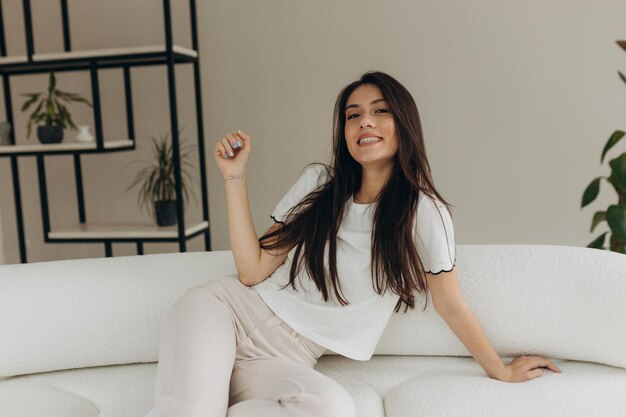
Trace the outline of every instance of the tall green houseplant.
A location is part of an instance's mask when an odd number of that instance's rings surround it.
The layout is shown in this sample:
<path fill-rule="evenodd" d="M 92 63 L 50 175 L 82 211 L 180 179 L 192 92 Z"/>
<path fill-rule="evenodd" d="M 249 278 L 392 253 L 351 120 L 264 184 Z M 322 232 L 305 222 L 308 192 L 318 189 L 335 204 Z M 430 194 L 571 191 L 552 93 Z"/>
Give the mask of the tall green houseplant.
<path fill-rule="evenodd" d="M 612 204 L 604 211 L 599 211 L 595 212 L 590 229 L 591 233 L 600 222 L 606 221 L 610 229 L 611 234 L 608 249 L 615 252 L 626 253 L 626 203 L 625 199 L 626 191 L 626 151 L 617 157 L 609 161 L 609 165 L 611 169 L 611 175 L 608 177 L 601 176 L 595 179 L 588 185 L 583 194 L 581 209 L 595 200 L 599 193 L 601 180 L 604 178 L 611 184 L 617 193 L 618 198 L 617 204 Z M 616 130 L 610 137 L 605 146 L 602 152 L 600 163 L 602 163 L 607 152 L 623 138 L 626 133 L 620 130 Z M 605 232 L 591 242 L 587 247 L 600 249 L 604 249 L 605 239 L 608 232 Z M 626 52 L 626 40 L 621 40 L 616 43 Z M 618 70 L 618 74 L 622 81 L 626 84 L 626 76 Z"/>
<path fill-rule="evenodd" d="M 159 138 L 151 137 L 151 158 L 146 160 L 133 161 L 126 166 L 136 163 L 143 163 L 143 168 L 138 171 L 131 185 L 126 188 L 126 192 L 139 184 L 138 202 L 141 207 L 145 207 L 151 216 L 159 226 L 168 226 L 176 224 L 176 198 L 173 150 L 168 134 L 161 134 Z M 191 157 L 195 150 L 193 146 L 185 144 L 181 139 L 180 148 L 181 187 L 183 195 L 183 204 L 189 200 L 189 190 L 195 201 L 196 197 L 188 186 L 194 181 L 193 167 Z"/>

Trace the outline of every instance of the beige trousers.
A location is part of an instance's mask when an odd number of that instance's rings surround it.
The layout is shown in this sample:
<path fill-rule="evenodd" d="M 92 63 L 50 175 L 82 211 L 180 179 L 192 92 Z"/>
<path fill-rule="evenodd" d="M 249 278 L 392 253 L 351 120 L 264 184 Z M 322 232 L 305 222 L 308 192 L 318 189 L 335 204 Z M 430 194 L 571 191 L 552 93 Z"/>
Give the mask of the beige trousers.
<path fill-rule="evenodd" d="M 159 417 L 279 417 L 283 416 L 304 417 L 355 417 L 355 406 L 352 397 L 339 383 L 314 369 L 317 359 L 326 351 L 323 347 L 300 335 L 273 313 L 260 297 L 254 287 L 247 287 L 240 282 L 237 275 L 227 275 L 192 288 L 179 298 L 166 315 L 161 328 L 159 355 L 154 394 L 154 409 L 147 415 Z"/>

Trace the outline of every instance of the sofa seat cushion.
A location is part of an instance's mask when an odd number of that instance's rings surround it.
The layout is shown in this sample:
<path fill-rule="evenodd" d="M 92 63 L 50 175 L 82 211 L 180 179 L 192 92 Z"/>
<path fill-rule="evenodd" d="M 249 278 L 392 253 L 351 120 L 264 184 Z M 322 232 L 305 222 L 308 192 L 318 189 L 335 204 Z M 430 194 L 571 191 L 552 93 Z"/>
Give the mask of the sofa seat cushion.
<path fill-rule="evenodd" d="M 156 373 L 156 363 L 123 365 L 84 368 L 25 375 L 0 380 L 0 416 L 25 417 L 57 417 L 61 416 L 84 417 L 141 417 L 152 407 L 153 385 Z"/>
<path fill-rule="evenodd" d="M 479 416 L 484 417 L 510 415 L 525 417 L 546 416 L 621 416 L 626 408 L 626 370 L 602 364 L 554 359 L 553 362 L 564 372 L 557 374 L 544 368 L 542 377 L 522 383 L 505 383 L 488 378 L 480 366 L 470 357 L 402 356 L 375 356 L 368 362 L 355 361 L 334 355 L 324 355 L 315 368 L 341 383 L 354 396 L 359 417 Z M 156 362 L 58 371 L 0 379 L 0 415 L 14 417 L 47 416 L 100 417 L 142 417 L 152 409 L 153 387 L 157 366 Z M 513 358 L 503 357 L 506 364 Z"/>
<path fill-rule="evenodd" d="M 335 356 L 322 357 L 317 366 L 318 370 L 332 377 L 341 374 L 357 380 L 371 387 L 383 398 L 386 417 L 474 417 L 496 417 L 507 416 L 530 417 L 554 417 L 623 416 L 626 409 L 626 372 L 623 368 L 590 362 L 574 361 L 550 358 L 563 373 L 554 373 L 550 370 L 542 368 L 543 376 L 523 383 L 506 383 L 489 378 L 477 362 L 472 357 L 406 356 L 374 356 L 369 362 L 358 362 Z M 514 357 L 501 356 L 504 363 L 509 363 Z"/>

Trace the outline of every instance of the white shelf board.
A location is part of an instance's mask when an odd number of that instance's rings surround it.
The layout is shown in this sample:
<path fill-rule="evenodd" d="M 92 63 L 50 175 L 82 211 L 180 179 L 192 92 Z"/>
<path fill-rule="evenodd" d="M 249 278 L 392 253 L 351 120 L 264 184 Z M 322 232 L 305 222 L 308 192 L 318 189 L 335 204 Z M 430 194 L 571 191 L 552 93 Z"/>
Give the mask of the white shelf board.
<path fill-rule="evenodd" d="M 127 239 L 166 238 L 178 238 L 178 226 L 159 226 L 153 223 L 91 223 L 87 222 L 55 231 L 50 231 L 47 236 L 51 239 L 113 239 L 122 238 Z M 185 230 L 185 236 L 189 236 L 194 233 L 208 228 L 208 221 L 198 221 L 187 226 Z"/>
<path fill-rule="evenodd" d="M 93 58 L 109 56 L 121 56 L 133 54 L 152 53 L 165 53 L 166 49 L 165 45 L 152 45 L 150 46 L 145 46 L 99 49 L 74 51 L 37 54 L 33 54 L 33 61 L 40 62 L 69 59 Z M 173 52 L 195 58 L 199 55 L 195 50 L 177 45 L 173 45 Z"/>
<path fill-rule="evenodd" d="M 29 62 L 27 56 L 6 56 L 4 57 L 0 57 L 0 65 L 16 64 L 21 63 L 25 63 Z"/>
<path fill-rule="evenodd" d="M 61 151 L 76 151 L 96 149 L 97 145 L 95 141 L 91 142 L 65 142 L 49 144 L 36 143 L 32 144 L 6 145 L 0 146 L 0 154 L 10 154 L 36 152 Z M 128 147 L 132 146 L 133 141 L 129 139 L 122 140 L 114 140 L 104 141 L 103 144 L 105 149 L 114 149 Z"/>

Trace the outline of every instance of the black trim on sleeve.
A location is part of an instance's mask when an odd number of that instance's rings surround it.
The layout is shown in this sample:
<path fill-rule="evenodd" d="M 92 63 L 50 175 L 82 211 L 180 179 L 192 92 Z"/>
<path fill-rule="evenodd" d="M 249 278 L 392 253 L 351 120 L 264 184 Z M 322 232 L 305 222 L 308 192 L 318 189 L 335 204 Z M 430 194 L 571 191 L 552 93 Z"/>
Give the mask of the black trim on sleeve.
<path fill-rule="evenodd" d="M 450 272 L 454 269 L 456 262 L 456 258 L 451 269 L 447 270 L 442 270 L 438 272 L 435 273 L 428 271 L 425 272 L 433 275 L 437 275 L 443 272 Z"/>
<path fill-rule="evenodd" d="M 270 215 L 270 216 L 274 221 L 278 223 L 285 224 L 285 222 L 280 221 L 276 219 L 273 215 Z"/>

